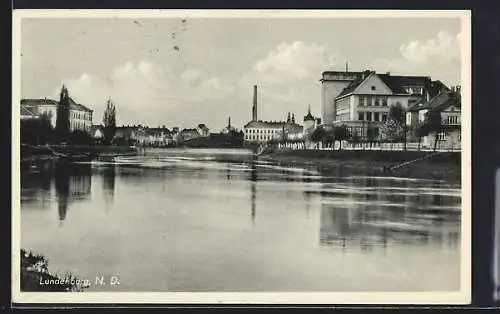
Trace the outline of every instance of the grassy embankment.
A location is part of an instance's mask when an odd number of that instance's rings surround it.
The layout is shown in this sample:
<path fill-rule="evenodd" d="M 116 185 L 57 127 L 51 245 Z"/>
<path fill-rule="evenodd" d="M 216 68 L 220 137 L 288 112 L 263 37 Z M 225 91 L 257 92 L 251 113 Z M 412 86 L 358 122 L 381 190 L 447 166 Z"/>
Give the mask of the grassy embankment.
<path fill-rule="evenodd" d="M 393 176 L 413 178 L 432 179 L 460 182 L 461 178 L 461 153 L 458 152 L 446 153 L 421 161 L 416 162 L 408 166 L 391 171 L 386 169 L 387 167 L 422 157 L 431 153 L 429 152 L 407 151 L 348 151 L 304 150 L 290 150 L 277 152 L 267 153 L 261 156 L 261 159 L 276 161 L 282 164 L 313 166 L 320 169 L 322 173 L 326 174 L 345 175 L 360 175 Z"/>

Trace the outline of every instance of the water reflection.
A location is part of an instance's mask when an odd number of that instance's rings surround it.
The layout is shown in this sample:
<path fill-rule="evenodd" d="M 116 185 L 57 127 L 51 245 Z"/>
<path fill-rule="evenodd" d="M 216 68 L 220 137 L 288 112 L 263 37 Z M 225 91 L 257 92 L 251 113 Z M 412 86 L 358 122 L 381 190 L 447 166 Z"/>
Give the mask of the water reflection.
<path fill-rule="evenodd" d="M 58 211 L 60 223 L 62 224 L 66 218 L 69 204 L 69 200 L 73 201 L 89 199 L 91 191 L 91 169 L 90 164 L 75 164 L 64 161 L 56 161 L 54 172 L 55 190 L 58 207 Z"/>
<path fill-rule="evenodd" d="M 255 223 L 256 215 L 256 193 L 257 173 L 256 161 L 254 157 L 251 161 L 251 166 L 250 164 L 251 172 L 250 182 L 251 188 L 251 215 L 252 223 L 256 224 Z"/>
<path fill-rule="evenodd" d="M 422 187 L 420 183 L 409 181 L 390 181 L 382 182 L 374 178 L 348 178 L 336 185 L 324 184 L 320 194 L 322 198 L 320 237 L 319 242 L 321 246 L 338 247 L 344 248 L 358 246 L 364 251 L 368 251 L 377 246 L 387 248 L 388 243 L 401 244 L 427 244 L 431 240 L 437 243 L 455 245 L 459 238 L 460 228 L 460 196 L 451 193 L 441 185 L 434 183 Z M 433 192 L 428 194 L 430 188 Z"/>
<path fill-rule="evenodd" d="M 58 210 L 60 222 L 78 217 L 78 222 L 56 230 L 48 230 L 42 218 L 54 221 L 54 211 L 32 211 L 43 206 L 39 199 L 23 205 L 23 246 L 41 250 L 61 265 L 61 270 L 76 269 L 80 275 L 92 277 L 95 273 L 118 274 L 124 278 L 120 291 L 281 291 L 346 291 L 356 291 L 390 289 L 401 291 L 457 289 L 459 275 L 460 195 L 458 186 L 441 182 L 351 175 L 349 168 L 338 167 L 326 174 L 318 167 L 301 167 L 254 158 L 231 160 L 227 156 L 221 161 L 189 155 L 171 156 L 166 152 L 163 156 L 124 158 L 81 165 L 58 164 L 49 174 L 39 173 L 37 179 L 23 180 L 23 197 L 48 190 L 54 194 L 48 203 Z M 103 216 L 103 207 L 120 209 Z M 256 224 L 257 202 L 259 206 L 259 224 Z M 97 252 L 112 252 L 118 254 L 102 255 Z M 60 241 L 61 234 L 68 236 L 64 241 Z M 432 280 L 422 280 L 427 274 Z M 107 287 L 95 287 L 104 292 Z M 252 224 L 248 221 L 249 209 Z"/>
<path fill-rule="evenodd" d="M 112 163 L 103 169 L 102 174 L 102 184 L 105 202 L 106 213 L 111 208 L 114 202 L 115 183 L 116 179 L 116 163 Z"/>

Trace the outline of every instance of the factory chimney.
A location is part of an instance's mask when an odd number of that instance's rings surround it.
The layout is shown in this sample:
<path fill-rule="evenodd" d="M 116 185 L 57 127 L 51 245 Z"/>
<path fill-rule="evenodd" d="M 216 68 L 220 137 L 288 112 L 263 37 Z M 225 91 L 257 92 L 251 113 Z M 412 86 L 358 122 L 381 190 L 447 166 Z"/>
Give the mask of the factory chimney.
<path fill-rule="evenodd" d="M 257 121 L 257 85 L 254 85 L 253 99 L 252 116 L 252 121 Z"/>

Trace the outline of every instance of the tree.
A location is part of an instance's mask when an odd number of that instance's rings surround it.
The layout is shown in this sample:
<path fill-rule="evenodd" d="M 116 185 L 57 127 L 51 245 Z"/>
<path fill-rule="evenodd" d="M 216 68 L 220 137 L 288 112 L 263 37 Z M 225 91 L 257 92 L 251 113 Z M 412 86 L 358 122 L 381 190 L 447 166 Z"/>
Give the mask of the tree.
<path fill-rule="evenodd" d="M 39 136 L 40 142 L 41 144 L 45 144 L 53 141 L 54 137 L 54 130 L 51 123 L 52 114 L 49 110 L 48 112 L 44 112 L 40 117 L 39 122 Z"/>
<path fill-rule="evenodd" d="M 56 125 L 55 131 L 58 142 L 67 142 L 70 132 L 70 105 L 69 94 L 67 88 L 63 85 L 61 89 L 60 96 L 60 100 L 57 106 L 57 110 Z"/>
<path fill-rule="evenodd" d="M 321 142 L 324 138 L 326 134 L 326 133 L 323 127 L 318 127 L 314 129 L 310 136 L 310 140 L 316 143 L 319 142 Z"/>
<path fill-rule="evenodd" d="M 435 137 L 434 146 L 433 150 L 436 151 L 437 147 L 438 140 L 439 134 L 442 130 L 441 113 L 440 111 L 434 110 L 432 111 L 427 112 L 426 117 L 426 123 L 429 130 L 429 133 L 435 133 Z"/>
<path fill-rule="evenodd" d="M 394 119 L 389 119 L 385 120 L 387 121 L 380 127 L 380 135 L 383 140 L 392 142 L 399 141 L 401 140 L 403 133 L 403 129 L 399 123 Z"/>
<path fill-rule="evenodd" d="M 428 124 L 424 122 L 418 125 L 415 130 L 416 134 L 416 135 L 418 138 L 418 151 L 420 151 L 421 142 L 421 138 L 428 135 L 430 133 Z"/>
<path fill-rule="evenodd" d="M 390 110 L 389 108 L 388 120 L 391 120 L 397 122 L 397 123 L 400 127 L 400 129 L 395 133 L 393 135 L 392 141 L 397 141 L 402 140 L 404 143 L 404 150 L 406 150 L 407 134 L 408 131 L 406 125 L 406 113 L 400 102 L 398 102 L 394 105 L 391 105 Z M 400 131 L 400 134 L 396 133 Z"/>
<path fill-rule="evenodd" d="M 372 143 L 376 140 L 377 134 L 377 129 L 375 127 L 371 126 L 370 125 L 367 129 L 367 141 L 369 142 L 370 148 L 372 147 Z"/>
<path fill-rule="evenodd" d="M 337 126 L 334 128 L 334 132 L 335 140 L 338 140 L 339 142 L 339 150 L 341 150 L 341 144 L 343 140 L 347 140 L 348 136 L 348 131 L 346 126 L 344 125 L 340 125 L 342 126 Z"/>
<path fill-rule="evenodd" d="M 103 130 L 104 136 L 104 143 L 109 145 L 111 142 L 116 132 L 116 110 L 114 105 L 110 98 L 107 102 L 107 106 L 106 109 L 104 113 L 103 122 L 104 126 Z"/>

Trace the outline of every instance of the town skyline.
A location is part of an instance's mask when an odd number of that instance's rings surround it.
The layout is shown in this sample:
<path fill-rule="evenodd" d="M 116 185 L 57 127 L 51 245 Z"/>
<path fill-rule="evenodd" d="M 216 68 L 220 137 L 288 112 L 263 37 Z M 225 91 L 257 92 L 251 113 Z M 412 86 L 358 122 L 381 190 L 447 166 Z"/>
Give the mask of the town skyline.
<path fill-rule="evenodd" d="M 259 120 L 285 120 L 287 112 L 294 113 L 299 122 L 306 113 L 310 104 L 314 115 L 321 116 L 321 92 L 319 80 L 323 71 L 333 70 L 344 71 L 348 62 L 349 71 L 361 71 L 368 68 L 381 73 L 390 72 L 394 75 L 420 75 L 443 81 L 447 86 L 460 85 L 460 58 L 458 46 L 460 34 L 460 20 L 448 18 L 350 19 L 207 19 L 203 18 L 171 19 L 127 19 L 118 20 L 80 19 L 24 19 L 22 37 L 22 98 L 52 98 L 57 100 L 61 85 L 65 84 L 76 101 L 94 110 L 94 124 L 101 122 L 107 99 L 112 98 L 117 108 L 118 125 L 144 124 L 153 127 L 160 125 L 184 128 L 204 123 L 211 129 L 219 130 L 225 127 L 229 115 L 235 127 L 240 128 L 251 119 L 253 85 L 259 85 Z M 390 30 L 391 38 L 380 35 Z M 360 40 L 349 40 L 353 35 Z M 418 20 L 419 28 L 413 27 Z"/>

